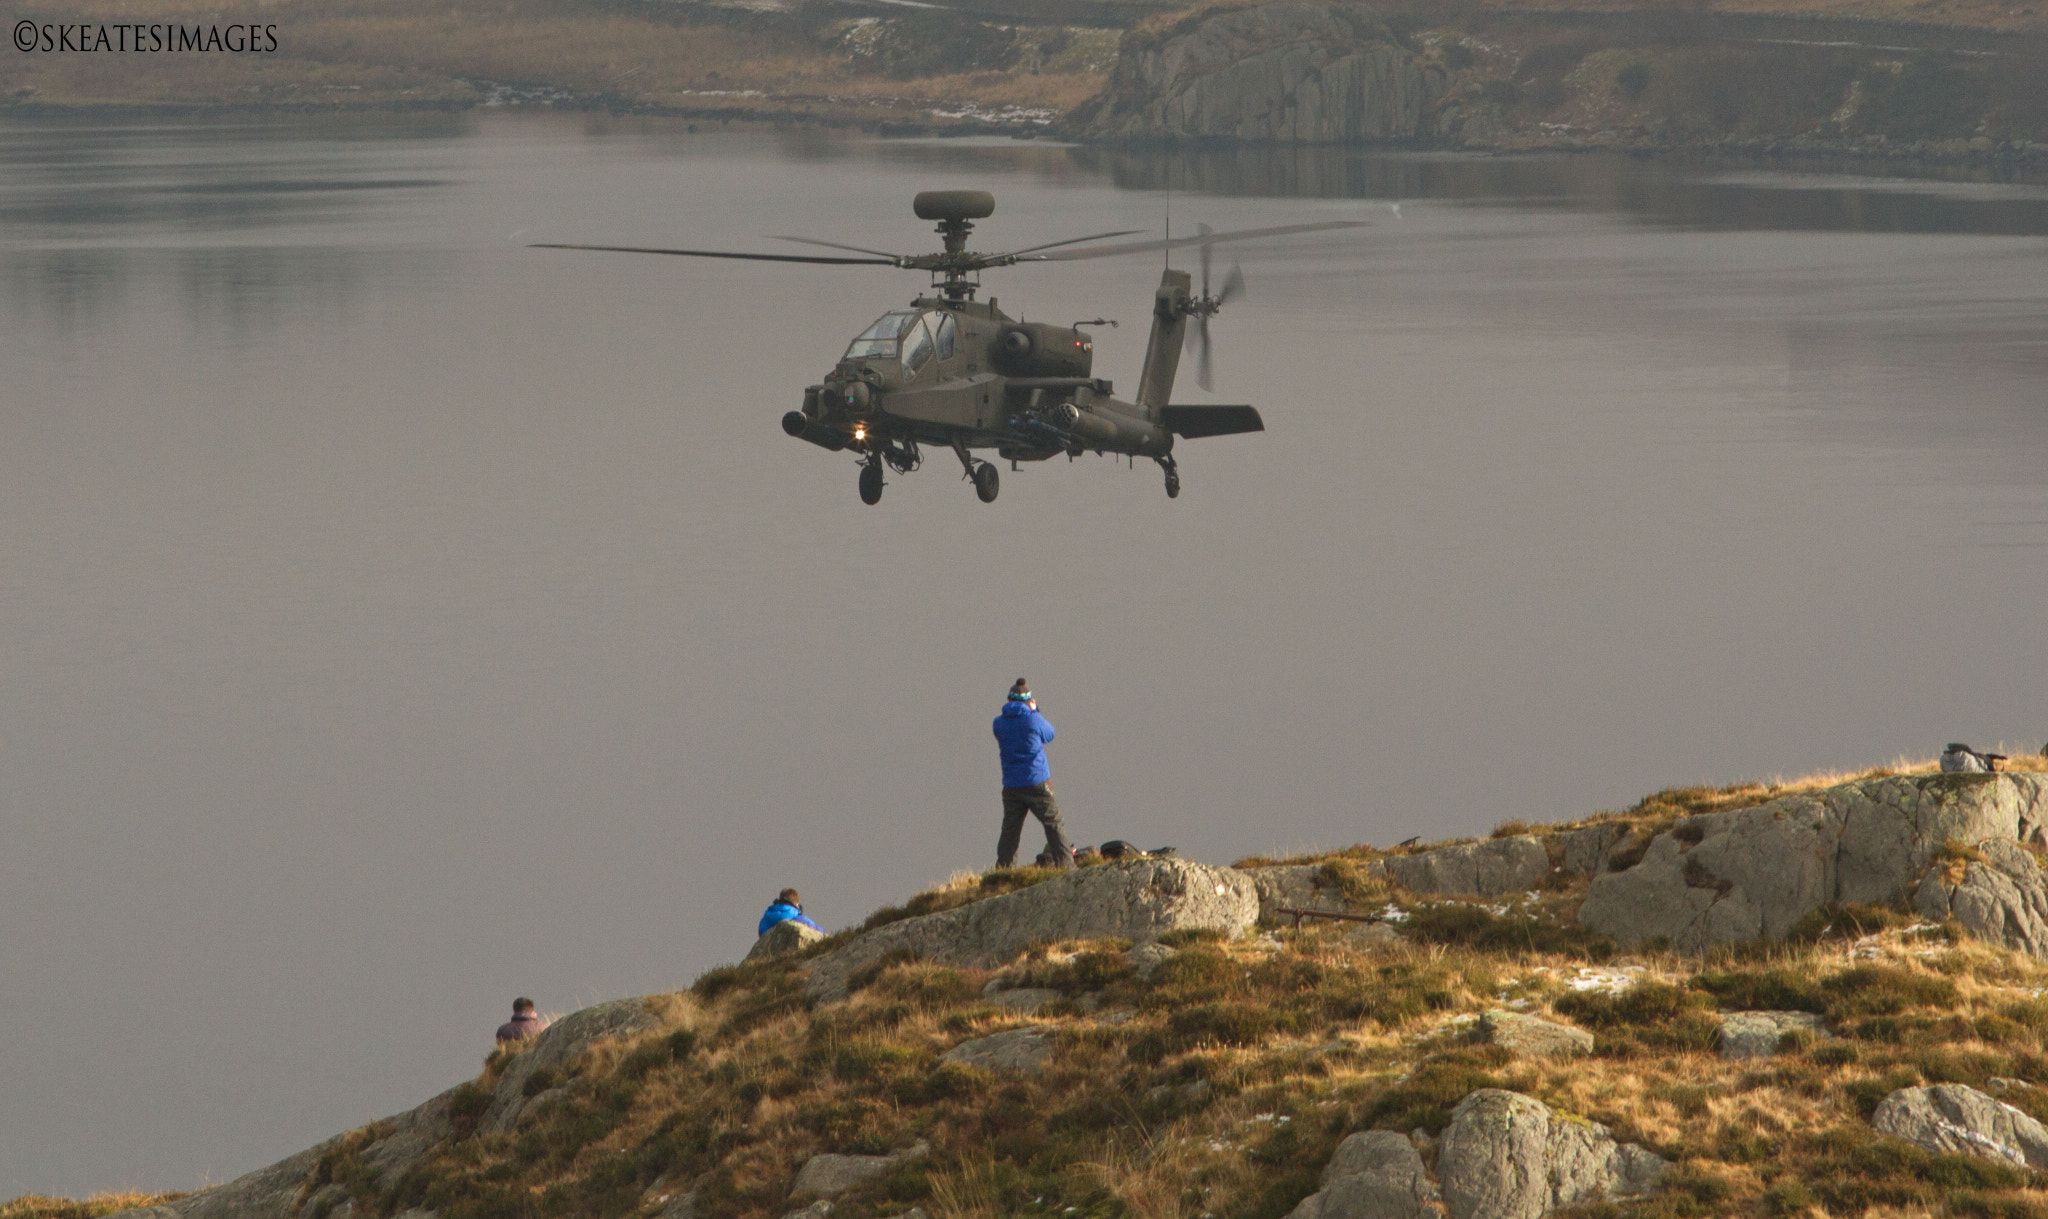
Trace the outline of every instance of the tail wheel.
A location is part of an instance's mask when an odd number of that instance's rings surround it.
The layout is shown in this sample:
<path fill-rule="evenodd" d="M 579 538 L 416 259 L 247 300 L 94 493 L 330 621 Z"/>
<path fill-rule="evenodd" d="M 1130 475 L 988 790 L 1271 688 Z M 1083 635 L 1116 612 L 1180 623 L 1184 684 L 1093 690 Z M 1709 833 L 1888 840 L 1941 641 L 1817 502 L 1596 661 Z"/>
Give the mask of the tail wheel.
<path fill-rule="evenodd" d="M 1169 498 L 1177 498 L 1181 488 L 1180 479 L 1177 471 L 1169 471 L 1165 476 L 1165 491 Z"/>
<path fill-rule="evenodd" d="M 859 494 L 863 502 L 868 505 L 875 505 L 881 500 L 884 485 L 882 468 L 879 463 L 871 462 L 863 466 L 859 479 Z"/>
<path fill-rule="evenodd" d="M 976 467 L 973 479 L 978 497 L 983 503 L 993 503 L 999 494 L 999 474 L 995 464 L 988 462 L 982 462 Z"/>

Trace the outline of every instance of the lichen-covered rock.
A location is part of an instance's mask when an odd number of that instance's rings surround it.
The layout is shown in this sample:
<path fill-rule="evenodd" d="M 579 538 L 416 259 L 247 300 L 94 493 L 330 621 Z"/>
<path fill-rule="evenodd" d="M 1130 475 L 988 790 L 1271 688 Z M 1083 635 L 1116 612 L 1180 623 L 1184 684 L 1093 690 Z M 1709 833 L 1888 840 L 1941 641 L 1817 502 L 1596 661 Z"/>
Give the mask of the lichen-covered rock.
<path fill-rule="evenodd" d="M 1354 1133 L 1341 1142 L 1322 1173 L 1319 1190 L 1299 1203 L 1286 1219 L 1417 1219 L 1440 1214 L 1437 1188 L 1431 1183 L 1419 1154 L 1408 1138 L 1394 1131 L 1377 1130 Z"/>
<path fill-rule="evenodd" d="M 1955 920 L 1975 937 L 2038 957 L 2048 957 L 2048 877 L 2028 850 L 2013 842 L 1987 841 L 1977 845 L 1983 860 L 1933 866 L 1914 895 L 1914 908 L 1924 916 L 1937 921 Z"/>
<path fill-rule="evenodd" d="M 1242 141 L 1314 143 L 1408 140 L 1428 133 L 1427 111 L 1444 88 L 1444 75 L 1393 43 L 1385 28 L 1361 12 L 1312 0 L 1279 0 L 1262 6 L 1214 11 L 1191 18 L 1159 36 L 1127 35 L 1103 99 L 1075 115 L 1075 126 L 1089 137 L 1109 139 L 1224 139 Z"/>
<path fill-rule="evenodd" d="M 2038 1170 L 2048 1167 L 2048 1129 L 2028 1115 L 1967 1086 L 1950 1084 L 1900 1089 L 1887 1096 L 1873 1115 L 1873 1127 L 1881 1133 L 1901 1138 L 1934 1152 L 1972 1154 Z"/>
<path fill-rule="evenodd" d="M 999 1073 L 1036 1074 L 1041 1073 L 1054 1052 L 1050 1035 L 1037 1029 L 1018 1029 L 960 1043 L 942 1056 L 942 1061 Z"/>
<path fill-rule="evenodd" d="M 1548 876 L 1550 865 L 1547 851 L 1534 836 L 1517 836 L 1438 848 L 1410 855 L 1390 857 L 1385 861 L 1391 880 L 1413 893 L 1491 897 L 1537 889 Z"/>
<path fill-rule="evenodd" d="M 1335 882 L 1318 863 L 1305 865 L 1280 865 L 1243 869 L 1244 874 L 1253 880 L 1259 903 L 1259 918 L 1262 922 L 1283 921 L 1290 917 L 1277 913 L 1281 908 L 1343 910 L 1347 907 Z"/>
<path fill-rule="evenodd" d="M 1116 937 L 1146 942 L 1174 930 L 1214 929 L 1236 937 L 1250 927 L 1258 915 L 1256 884 L 1243 872 L 1177 860 L 1149 859 L 1083 868 L 1021 890 L 951 910 L 895 922 L 860 935 L 811 961 L 806 989 L 811 998 L 828 1001 L 844 997 L 849 975 L 892 954 L 975 968 L 1001 965 L 1034 943 Z"/>
<path fill-rule="evenodd" d="M 1778 1054 L 1788 1034 L 1801 1034 L 1816 1039 L 1828 1036 L 1824 1022 L 1820 1016 L 1811 1013 L 1787 1011 L 1742 1011 L 1725 1013 L 1718 1038 L 1719 1055 L 1725 1059 L 1740 1060 L 1768 1057 Z"/>
<path fill-rule="evenodd" d="M 826 937 L 825 933 L 791 919 L 779 922 L 760 936 L 744 958 L 748 962 L 795 953 Z"/>
<path fill-rule="evenodd" d="M 1576 878 L 1589 879 L 1600 873 L 1609 854 L 1625 836 L 1624 828 L 1610 822 L 1557 833 L 1552 839 L 1559 849 L 1560 865 L 1565 873 Z"/>
<path fill-rule="evenodd" d="M 1552 1210 L 1602 1196 L 1619 1197 L 1649 1193 L 1668 1166 L 1664 1159 L 1634 1144 L 1618 1144 L 1601 1125 L 1560 1116 L 1535 1099 L 1505 1090 L 1483 1089 L 1469 1095 L 1455 1108 L 1438 1150 L 1437 1171 L 1443 1198 L 1453 1219 L 1536 1219 Z"/>
<path fill-rule="evenodd" d="M 1593 1034 L 1576 1028 L 1511 1011 L 1496 1010 L 1484 1013 L 1479 1020 L 1480 1035 L 1488 1042 L 1520 1057 L 1584 1055 L 1592 1053 L 1596 1042 Z"/>
<path fill-rule="evenodd" d="M 560 1070 L 599 1042 L 652 1030 L 660 1023 L 648 1010 L 643 998 L 628 998 L 592 1005 L 555 1022 L 535 1038 L 531 1048 L 509 1060 L 502 1072 L 492 1100 L 477 1124 L 482 1135 L 509 1132 L 523 1113 L 536 1104 L 545 1093 L 528 1097 L 526 1083 L 540 1070 Z"/>
<path fill-rule="evenodd" d="M 928 1144 L 921 1141 L 911 1146 L 885 1155 L 855 1155 L 823 1154 L 812 1156 L 799 1171 L 792 1185 L 792 1194 L 826 1198 L 836 1197 L 868 1179 L 885 1173 L 904 1162 L 924 1157 L 929 1151 Z"/>
<path fill-rule="evenodd" d="M 2043 776 L 1996 774 L 1935 774 L 1862 780 L 1813 793 L 1784 797 L 1756 807 L 1685 817 L 1654 838 L 1638 864 L 1595 877 L 1578 915 L 1580 923 L 1629 947 L 1660 936 L 1682 951 L 1700 952 L 1719 944 L 1782 938 L 1802 917 L 1826 903 L 1893 903 L 1905 898 L 1944 842 L 2015 841 L 2023 819 L 2040 811 Z"/>

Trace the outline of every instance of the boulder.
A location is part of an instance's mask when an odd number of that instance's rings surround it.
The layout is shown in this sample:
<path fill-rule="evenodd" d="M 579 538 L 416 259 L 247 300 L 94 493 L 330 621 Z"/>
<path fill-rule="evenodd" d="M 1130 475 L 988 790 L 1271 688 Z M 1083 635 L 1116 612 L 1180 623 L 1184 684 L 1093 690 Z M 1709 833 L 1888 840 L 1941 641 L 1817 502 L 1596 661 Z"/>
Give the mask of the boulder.
<path fill-rule="evenodd" d="M 1019 1029 L 961 1043 L 942 1056 L 942 1061 L 999 1073 L 1034 1074 L 1041 1073 L 1052 1054 L 1052 1043 L 1050 1035 L 1037 1029 Z"/>
<path fill-rule="evenodd" d="M 1552 840 L 1559 850 L 1559 865 L 1566 874 L 1581 879 L 1590 879 L 1600 873 L 1609 854 L 1626 836 L 1626 827 L 1613 823 L 1604 823 L 1554 834 Z"/>
<path fill-rule="evenodd" d="M 795 953 L 826 937 L 825 933 L 789 918 L 776 924 L 760 936 L 744 958 L 748 962 Z"/>
<path fill-rule="evenodd" d="M 1291 917 L 1278 914 L 1280 908 L 1346 910 L 1346 904 L 1335 883 L 1318 864 L 1303 865 L 1281 865 L 1243 869 L 1244 874 L 1253 880 L 1258 897 L 1260 922 L 1291 921 Z"/>
<path fill-rule="evenodd" d="M 856 1155 L 822 1154 L 812 1156 L 800 1169 L 792 1185 L 792 1193 L 820 1198 L 836 1197 L 868 1179 L 888 1172 L 899 1164 L 924 1157 L 929 1151 L 928 1145 L 921 1141 L 911 1146 L 885 1155 Z"/>
<path fill-rule="evenodd" d="M 799 1210 L 784 1215 L 781 1219 L 823 1219 L 833 1211 L 833 1204 L 828 1200 L 820 1199 Z"/>
<path fill-rule="evenodd" d="M 2032 854 L 2015 842 L 1987 841 L 1977 846 L 1983 860 L 1933 866 L 1914 895 L 1914 910 L 1935 921 L 1955 920 L 1977 938 L 2038 957 L 2048 957 L 2048 878 Z"/>
<path fill-rule="evenodd" d="M 522 1115 L 546 1095 L 526 1096 L 526 1085 L 534 1074 L 544 1069 L 560 1070 L 600 1042 L 652 1030 L 660 1025 L 641 998 L 627 998 L 594 1005 L 556 1021 L 535 1038 L 530 1048 L 512 1058 L 504 1067 L 492 1100 L 477 1123 L 480 1134 L 495 1134 L 510 1131 Z"/>
<path fill-rule="evenodd" d="M 656 1215 L 655 1219 L 699 1219 L 696 1206 L 697 1193 L 694 1189 L 671 1198 Z"/>
<path fill-rule="evenodd" d="M 1155 942 L 1136 944 L 1126 955 L 1140 979 L 1149 979 L 1155 970 L 1166 960 L 1172 957 L 1176 951 L 1172 948 Z"/>
<path fill-rule="evenodd" d="M 1351 1134 L 1341 1143 L 1323 1171 L 1319 1191 L 1306 1198 L 1289 1213 L 1288 1219 L 1419 1219 L 1440 1214 L 1437 1189 L 1429 1179 L 1420 1156 L 1410 1139 L 1394 1131 L 1378 1130 Z"/>
<path fill-rule="evenodd" d="M 1055 990 L 1039 988 L 1019 988 L 985 993 L 988 1002 L 1001 1009 L 1019 1014 L 1030 1014 L 1062 997 L 1061 992 Z"/>
<path fill-rule="evenodd" d="M 1453 1219 L 1536 1219 L 1552 1210 L 1601 1197 L 1623 1197 L 1650 1192 L 1669 1165 L 1662 1158 L 1634 1144 L 1618 1144 L 1602 1125 L 1560 1116 L 1535 1099 L 1506 1090 L 1481 1089 L 1467 1096 L 1454 1110 L 1438 1151 L 1437 1172 L 1444 1200 Z"/>
<path fill-rule="evenodd" d="M 1718 1040 L 1719 1055 L 1724 1059 L 1741 1060 L 1776 1056 L 1787 1034 L 1802 1033 L 1816 1039 L 1828 1036 L 1822 1017 L 1811 1013 L 1784 1011 L 1744 1011 L 1724 1013 Z"/>
<path fill-rule="evenodd" d="M 1495 1010 L 1482 1014 L 1479 1023 L 1480 1034 L 1489 1043 L 1522 1057 L 1583 1055 L 1592 1053 L 1596 1042 L 1593 1034 L 1573 1027 L 1509 1011 Z"/>
<path fill-rule="evenodd" d="M 2048 1168 L 2048 1128 L 2023 1112 L 1965 1085 L 1950 1084 L 1900 1089 L 1891 1094 L 1879 1105 L 1872 1119 L 1876 1131 L 1904 1139 L 1933 1152 L 1977 1155 L 2036 1170 Z"/>
<path fill-rule="evenodd" d="M 1258 916 L 1256 885 L 1244 872 L 1178 860 L 1147 859 L 1077 869 L 1024 889 L 946 911 L 898 921 L 864 933 L 812 960 L 805 993 L 823 1002 L 844 998 L 851 974 L 886 957 L 899 956 L 973 968 L 989 968 L 1005 963 L 1034 943 L 1116 937 L 1147 942 L 1174 930 L 1213 929 L 1235 936 L 1249 928 Z"/>
<path fill-rule="evenodd" d="M 1828 902 L 1892 904 L 1905 898 L 1944 842 L 2012 841 L 2041 814 L 2044 776 L 1997 774 L 1936 774 L 1869 779 L 1778 799 L 1756 807 L 1684 817 L 1653 838 L 1638 864 L 1596 876 L 1577 916 L 1581 924 L 1628 947 L 1661 937 L 1682 951 L 1698 953 L 1720 944 L 1781 938 L 1807 914 Z"/>
<path fill-rule="evenodd" d="M 1392 880 L 1410 892 L 1420 894 L 1491 897 L 1537 889 L 1548 877 L 1550 866 L 1548 854 L 1539 840 L 1532 836 L 1518 836 L 1450 846 L 1384 860 Z"/>
<path fill-rule="evenodd" d="M 1389 31 L 1362 12 L 1312 0 L 1281 0 L 1257 7 L 1211 11 L 1185 20 L 1160 35 L 1126 35 L 1103 99 L 1078 110 L 1069 122 L 1079 133 L 1099 139 L 1223 139 L 1241 141 L 1315 143 L 1408 140 L 1428 133 L 1427 111 L 1444 89 L 1444 74 L 1393 43 Z"/>
<path fill-rule="evenodd" d="M 1365 949 L 1403 943 L 1404 939 L 1391 923 L 1376 922 L 1367 924 L 1353 924 L 1343 934 L 1344 941 L 1353 948 Z"/>

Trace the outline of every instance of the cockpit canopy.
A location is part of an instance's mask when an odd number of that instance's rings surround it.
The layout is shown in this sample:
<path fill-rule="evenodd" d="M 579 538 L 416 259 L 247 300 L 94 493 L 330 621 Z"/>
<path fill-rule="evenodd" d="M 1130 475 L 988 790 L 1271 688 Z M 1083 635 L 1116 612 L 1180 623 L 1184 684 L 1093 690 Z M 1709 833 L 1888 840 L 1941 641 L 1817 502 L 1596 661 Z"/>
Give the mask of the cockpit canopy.
<path fill-rule="evenodd" d="M 898 359 L 908 371 L 915 373 L 936 354 L 942 360 L 953 354 L 956 326 L 951 314 L 911 310 L 888 312 L 860 334 L 845 353 L 847 359 Z"/>

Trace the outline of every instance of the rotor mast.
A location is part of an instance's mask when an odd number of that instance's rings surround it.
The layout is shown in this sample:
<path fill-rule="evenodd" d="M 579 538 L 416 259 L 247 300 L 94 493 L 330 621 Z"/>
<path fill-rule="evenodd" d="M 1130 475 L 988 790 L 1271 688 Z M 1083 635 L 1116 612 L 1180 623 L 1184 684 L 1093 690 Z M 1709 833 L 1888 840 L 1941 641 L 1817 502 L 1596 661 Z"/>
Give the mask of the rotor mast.
<path fill-rule="evenodd" d="M 973 221 L 993 215 L 994 197 L 987 191 L 945 190 L 920 192 L 913 199 L 913 211 L 918 218 L 937 221 L 936 231 L 943 243 L 943 254 L 931 261 L 928 269 L 943 278 L 937 286 L 941 294 L 949 301 L 971 300 L 979 284 L 967 277 L 985 264 L 985 260 L 967 252 L 967 241 L 973 230 Z"/>

